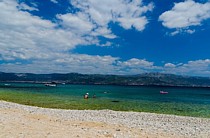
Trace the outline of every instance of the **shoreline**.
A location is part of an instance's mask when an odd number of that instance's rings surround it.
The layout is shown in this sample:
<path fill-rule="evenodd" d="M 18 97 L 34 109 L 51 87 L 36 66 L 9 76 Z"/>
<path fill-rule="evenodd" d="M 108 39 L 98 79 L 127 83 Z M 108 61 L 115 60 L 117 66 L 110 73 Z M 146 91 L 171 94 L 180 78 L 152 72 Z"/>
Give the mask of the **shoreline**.
<path fill-rule="evenodd" d="M 210 136 L 210 119 L 204 118 L 191 117 L 171 115 L 159 114 L 154 113 L 134 112 L 115 111 L 109 110 L 74 110 L 54 109 L 37 107 L 18 104 L 4 101 L 0 100 L 0 128 L 1 133 L 0 137 L 9 137 L 14 136 L 19 137 L 23 136 L 23 135 L 27 137 L 31 135 L 35 137 L 43 136 L 60 136 L 64 137 L 70 135 L 74 137 L 160 137 L 164 138 L 169 137 L 179 137 L 200 138 L 198 137 L 207 138 Z M 15 127 L 17 129 L 11 129 Z M 44 131 L 47 129 L 49 131 Z"/>

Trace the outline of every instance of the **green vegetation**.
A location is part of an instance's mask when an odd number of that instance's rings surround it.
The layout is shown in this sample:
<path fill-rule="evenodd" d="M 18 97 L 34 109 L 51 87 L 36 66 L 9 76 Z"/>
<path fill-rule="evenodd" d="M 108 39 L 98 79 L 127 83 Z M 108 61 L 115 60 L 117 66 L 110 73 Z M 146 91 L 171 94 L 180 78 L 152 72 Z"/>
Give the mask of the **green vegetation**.
<path fill-rule="evenodd" d="M 0 90 L 0 100 L 4 100 L 6 101 L 18 103 L 26 105 L 37 106 L 47 108 L 73 109 L 83 110 L 85 109 L 92 110 L 96 110 L 107 109 L 119 111 L 127 111 L 148 112 L 166 114 L 170 114 L 186 116 L 201 117 L 210 118 L 210 105 L 185 104 L 177 103 L 169 103 L 165 102 L 165 103 L 145 101 L 125 101 L 127 100 L 121 101 L 114 101 L 113 103 L 112 99 L 89 98 L 88 100 L 84 99 L 81 97 L 59 96 L 47 94 L 40 94 L 29 92 L 14 91 L 6 90 Z"/>

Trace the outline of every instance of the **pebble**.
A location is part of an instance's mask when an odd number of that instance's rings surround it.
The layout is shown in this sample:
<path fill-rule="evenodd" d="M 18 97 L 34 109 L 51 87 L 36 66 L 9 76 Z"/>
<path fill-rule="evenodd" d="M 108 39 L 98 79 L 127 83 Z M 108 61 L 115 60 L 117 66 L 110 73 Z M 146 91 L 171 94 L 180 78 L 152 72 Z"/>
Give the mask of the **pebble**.
<path fill-rule="evenodd" d="M 120 129 L 116 129 L 116 131 L 120 131 Z"/>
<path fill-rule="evenodd" d="M 52 115 L 61 118 L 62 120 L 81 121 L 100 122 L 108 124 L 118 125 L 122 125 L 131 128 L 135 128 L 144 131 L 154 132 L 155 133 L 159 131 L 175 135 L 182 137 L 191 138 L 203 137 L 203 135 L 210 136 L 210 119 L 206 118 L 200 118 L 181 116 L 150 113 L 138 112 L 127 112 L 107 110 L 71 110 L 53 109 L 49 109 L 37 107 L 27 106 L 13 103 L 2 101 L 0 101 L 0 108 L 6 108 L 4 109 L 13 108 L 24 110 L 30 113 L 37 114 Z M 101 133 L 106 135 L 110 132 L 105 131 Z M 112 137 L 118 137 L 115 133 Z M 54 120 L 57 122 L 61 122 L 61 120 Z M 76 123 L 72 126 L 78 126 Z M 116 131 L 122 131 L 117 128 Z"/>

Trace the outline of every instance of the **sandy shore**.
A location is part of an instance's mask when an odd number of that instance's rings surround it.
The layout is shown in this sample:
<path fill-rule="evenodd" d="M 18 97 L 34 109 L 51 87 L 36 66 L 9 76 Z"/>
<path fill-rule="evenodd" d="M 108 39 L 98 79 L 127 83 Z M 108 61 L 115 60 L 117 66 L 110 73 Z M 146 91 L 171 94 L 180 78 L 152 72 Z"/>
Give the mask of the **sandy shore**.
<path fill-rule="evenodd" d="M 183 117 L 171 115 L 165 115 L 149 113 L 126 112 L 122 112 L 107 110 L 94 111 L 90 110 L 71 110 L 49 109 L 28 106 L 2 101 L 0 101 L 0 138 L 11 137 L 35 137 L 39 138 L 44 137 L 68 137 L 75 138 L 73 137 L 90 138 L 96 137 L 125 138 L 142 138 L 146 137 L 151 138 L 175 138 L 179 137 L 188 138 L 210 138 L 210 119 L 197 118 L 189 117 Z"/>

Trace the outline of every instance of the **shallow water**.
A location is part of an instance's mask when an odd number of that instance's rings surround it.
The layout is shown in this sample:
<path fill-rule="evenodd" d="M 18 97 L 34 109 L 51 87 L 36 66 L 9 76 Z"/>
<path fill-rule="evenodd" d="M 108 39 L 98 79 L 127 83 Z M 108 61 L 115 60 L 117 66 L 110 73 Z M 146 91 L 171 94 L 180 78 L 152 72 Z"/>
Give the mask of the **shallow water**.
<path fill-rule="evenodd" d="M 120 108 L 118 109 L 128 110 L 130 109 L 136 111 L 142 111 L 166 113 L 189 115 L 187 114 L 190 113 L 195 114 L 195 116 L 199 116 L 210 117 L 210 88 L 191 88 L 169 87 L 162 87 L 130 86 L 121 86 L 99 85 L 61 85 L 61 84 L 56 87 L 47 87 L 42 84 L 22 83 L 7 83 L 5 86 L 5 83 L 0 83 L 0 91 L 7 90 L 14 92 L 30 93 L 43 94 L 47 94 L 59 97 L 65 101 L 69 99 L 79 100 L 83 99 L 83 95 L 88 92 L 90 99 L 95 94 L 97 97 L 95 101 L 94 100 L 90 101 L 96 104 L 103 102 L 107 105 L 103 108 L 105 108 L 110 105 L 111 106 L 114 104 Z M 169 92 L 167 94 L 160 94 L 161 90 Z"/>

